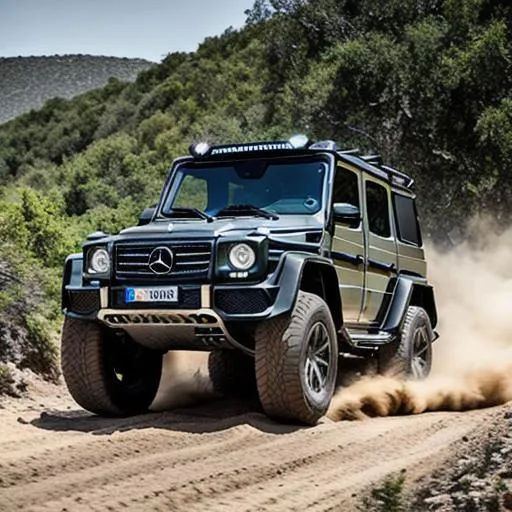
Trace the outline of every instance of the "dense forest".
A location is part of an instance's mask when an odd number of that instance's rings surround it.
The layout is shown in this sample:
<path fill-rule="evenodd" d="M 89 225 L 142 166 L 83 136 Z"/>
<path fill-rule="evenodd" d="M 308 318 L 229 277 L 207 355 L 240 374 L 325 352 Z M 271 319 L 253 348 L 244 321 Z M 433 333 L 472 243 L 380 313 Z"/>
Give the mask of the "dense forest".
<path fill-rule="evenodd" d="M 185 151 L 192 141 L 224 142 L 284 138 L 301 131 L 316 139 L 335 139 L 340 146 L 381 154 L 387 163 L 414 175 L 425 230 L 430 237 L 449 242 L 451 231 L 461 231 L 471 215 L 487 211 L 503 224 L 512 205 L 512 6 L 503 0 L 256 0 L 243 29 L 204 40 L 196 53 L 171 53 L 159 64 L 141 73 L 133 84 L 111 80 L 107 86 L 70 100 L 53 99 L 42 108 L 0 126 L 0 262 L 11 279 L 0 287 L 0 310 L 5 321 L 16 311 L 25 311 L 16 328 L 45 347 L 60 318 L 58 302 L 60 269 L 65 255 L 78 249 L 85 234 L 98 228 L 111 233 L 133 222 L 141 210 L 155 201 L 172 159 Z M 12 339 L 20 334 L 2 327 Z M 0 348 L 0 362 L 9 357 Z"/>

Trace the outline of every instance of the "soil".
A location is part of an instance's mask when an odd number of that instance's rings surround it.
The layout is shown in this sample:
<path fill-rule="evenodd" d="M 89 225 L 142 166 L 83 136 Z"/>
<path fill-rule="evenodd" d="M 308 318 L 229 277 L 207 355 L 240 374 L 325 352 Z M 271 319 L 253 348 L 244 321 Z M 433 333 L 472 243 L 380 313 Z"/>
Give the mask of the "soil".
<path fill-rule="evenodd" d="M 417 415 L 334 422 L 326 418 L 318 425 L 310 428 L 279 424 L 267 418 L 254 404 L 212 398 L 203 393 L 201 403 L 189 396 L 189 406 L 128 418 L 101 418 L 83 411 L 73 402 L 64 385 L 52 385 L 33 379 L 29 385 L 29 394 L 21 399 L 4 399 L 0 409 L 0 511 L 158 510 L 167 511 L 277 510 L 340 511 L 360 510 L 362 494 L 388 475 L 406 470 L 408 487 L 420 486 L 435 470 L 445 466 L 470 438 L 482 438 L 505 417 L 506 406 L 463 412 L 430 412 Z"/>

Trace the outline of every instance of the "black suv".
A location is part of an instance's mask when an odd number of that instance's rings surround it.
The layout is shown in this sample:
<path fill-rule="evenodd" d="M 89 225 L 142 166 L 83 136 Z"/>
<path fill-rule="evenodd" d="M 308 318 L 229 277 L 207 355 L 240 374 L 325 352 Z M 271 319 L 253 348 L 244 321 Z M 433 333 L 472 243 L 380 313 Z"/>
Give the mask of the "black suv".
<path fill-rule="evenodd" d="M 174 161 L 157 206 L 143 211 L 138 225 L 111 236 L 101 232 L 90 235 L 80 254 L 70 255 L 65 262 L 62 303 L 66 317 L 62 337 L 62 370 L 70 392 L 81 406 L 100 415 L 129 415 L 146 411 L 154 398 L 160 381 L 163 354 L 171 349 L 209 351 L 209 371 L 215 389 L 227 395 L 257 396 L 268 416 L 312 425 L 326 412 L 336 384 L 340 354 L 375 358 L 381 372 L 393 369 L 413 378 L 424 378 L 430 370 L 437 317 L 433 290 L 426 280 L 426 265 L 410 177 L 383 164 L 378 156 L 360 156 L 356 150 L 340 151 L 332 141 L 311 143 L 305 136 L 296 136 L 288 141 L 258 142 L 211 147 L 204 143 L 193 144 L 188 155 Z"/>

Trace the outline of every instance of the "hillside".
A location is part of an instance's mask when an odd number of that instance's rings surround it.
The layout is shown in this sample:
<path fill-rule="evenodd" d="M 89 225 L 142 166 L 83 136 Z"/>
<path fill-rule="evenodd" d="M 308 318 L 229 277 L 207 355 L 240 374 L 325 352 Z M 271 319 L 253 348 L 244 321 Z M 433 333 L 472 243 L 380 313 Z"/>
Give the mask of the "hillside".
<path fill-rule="evenodd" d="M 84 55 L 54 55 L 56 56 L 30 57 L 0 58 L 0 89 L 1 93 L 0 110 L 0 124 L 5 122 L 31 110 L 40 108 L 49 99 L 56 97 L 69 99 L 87 91 L 105 86 L 112 77 L 122 81 L 133 81 L 140 71 L 147 69 L 155 64 L 146 60 Z"/>
<path fill-rule="evenodd" d="M 112 82 L 104 88 L 69 102 L 54 101 L 42 109 L 0 126 L 0 182 L 20 183 L 20 178 L 38 191 L 56 186 L 66 198 L 65 214 L 81 215 L 100 204 L 117 209 L 120 197 L 149 201 L 156 195 L 170 161 L 194 139 L 205 138 L 212 142 L 283 137 L 302 131 L 314 138 L 333 138 L 343 147 L 355 147 L 382 154 L 385 161 L 414 175 L 422 215 L 431 236 L 457 229 L 466 222 L 467 212 L 491 211 L 505 220 L 512 205 L 512 98 L 512 8 L 508 2 L 485 0 L 409 0 L 388 6 L 386 2 L 316 0 L 300 1 L 257 0 L 244 29 L 206 40 L 194 54 L 172 54 L 127 85 Z M 67 161 L 66 178 L 59 181 L 50 169 Z M 70 194 L 84 167 L 94 167 L 77 191 Z M 116 166 L 104 175 L 112 151 L 116 154 Z M 125 175 L 138 184 L 126 190 Z M 94 197 L 101 187 L 103 197 Z"/>

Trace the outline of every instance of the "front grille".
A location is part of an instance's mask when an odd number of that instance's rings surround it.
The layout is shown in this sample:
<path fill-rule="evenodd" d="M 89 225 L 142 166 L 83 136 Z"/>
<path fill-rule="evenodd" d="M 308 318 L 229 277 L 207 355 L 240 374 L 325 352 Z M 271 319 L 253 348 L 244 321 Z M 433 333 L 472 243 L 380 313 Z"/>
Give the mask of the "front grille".
<path fill-rule="evenodd" d="M 265 311 L 270 305 L 270 299 L 267 293 L 262 289 L 247 289 L 243 290 L 217 290 L 215 293 L 215 304 L 217 308 L 228 314 L 256 314 Z"/>
<path fill-rule="evenodd" d="M 90 314 L 100 309 L 100 302 L 99 291 L 95 290 L 84 290 L 80 291 L 69 291 L 69 311 L 79 314 Z"/>
<path fill-rule="evenodd" d="M 181 278 L 194 279 L 207 278 L 212 258 L 212 242 L 207 242 L 169 242 L 149 244 L 145 243 L 117 244 L 115 248 L 115 270 L 117 278 L 124 278 L 166 281 L 170 281 Z M 172 251 L 174 258 L 171 270 L 168 274 L 155 274 L 149 267 L 149 259 L 152 251 L 159 247 L 166 247 Z"/>

